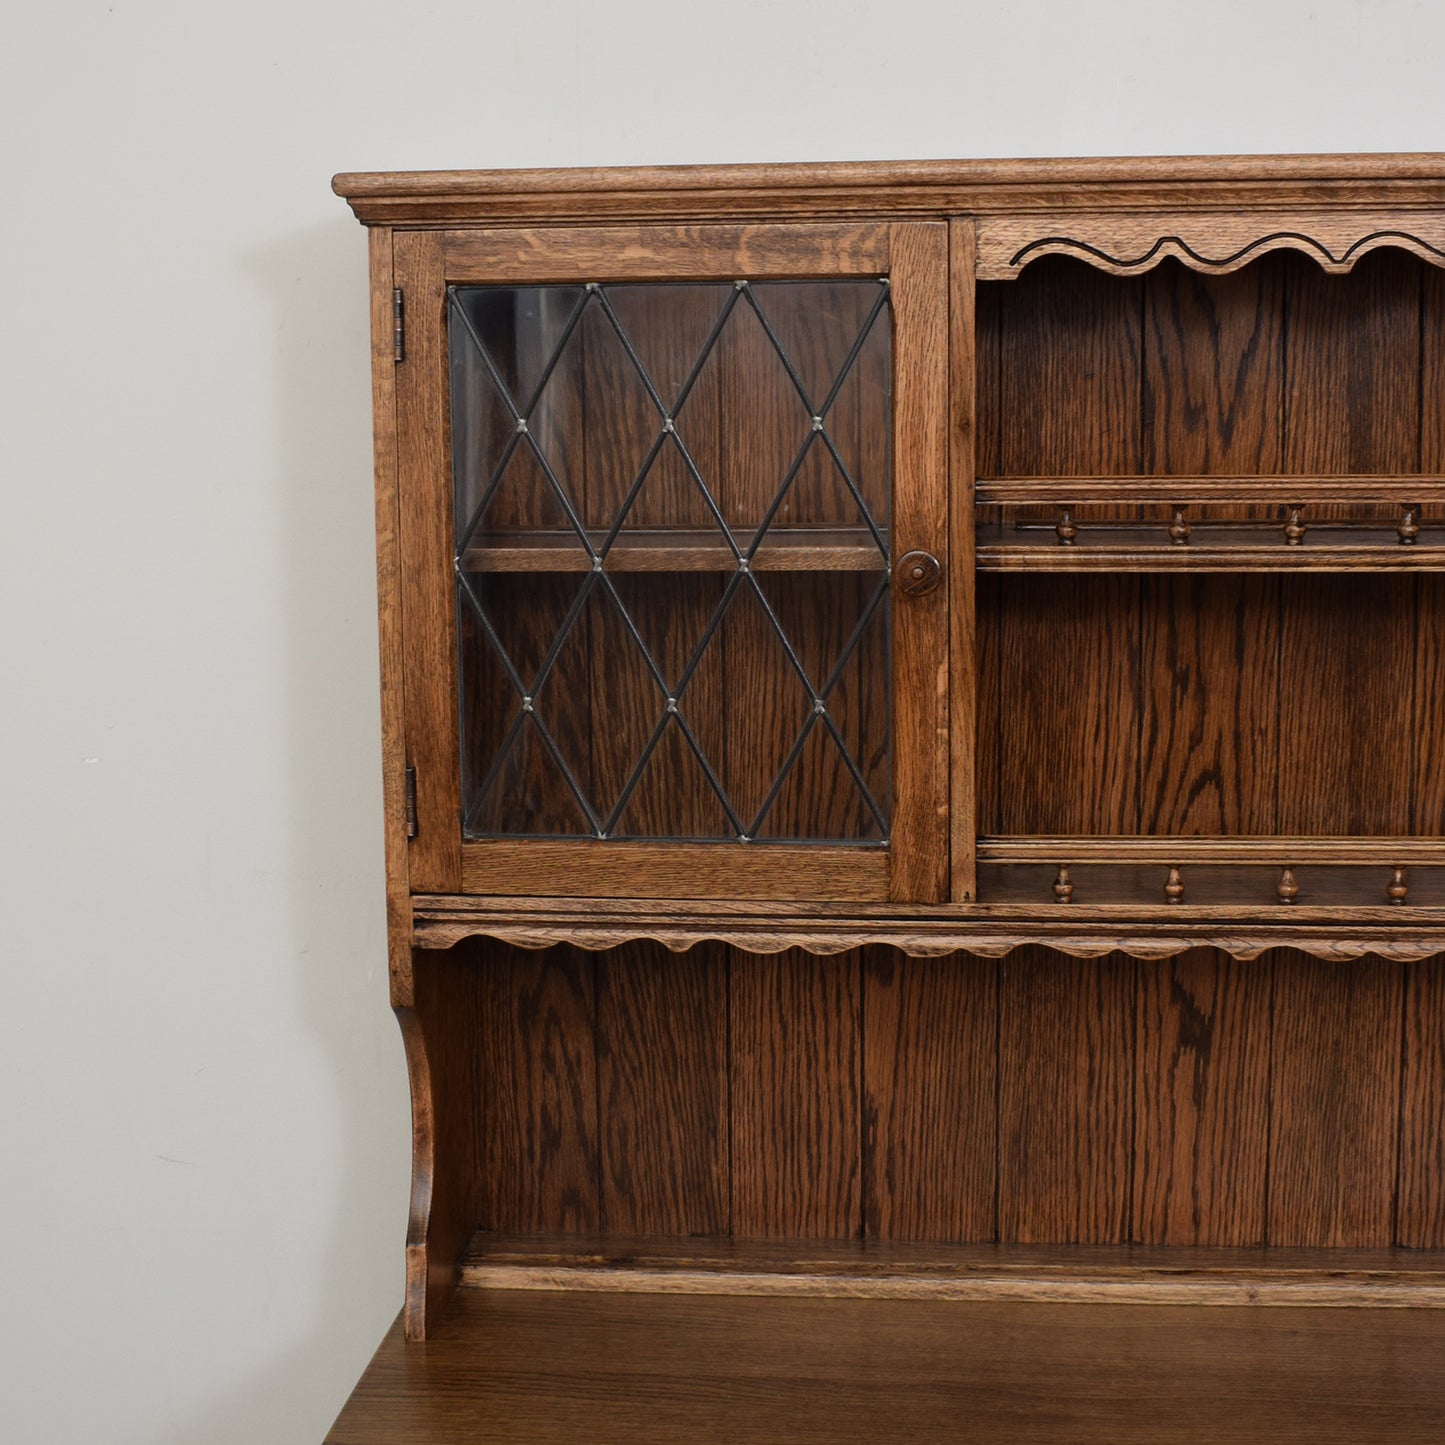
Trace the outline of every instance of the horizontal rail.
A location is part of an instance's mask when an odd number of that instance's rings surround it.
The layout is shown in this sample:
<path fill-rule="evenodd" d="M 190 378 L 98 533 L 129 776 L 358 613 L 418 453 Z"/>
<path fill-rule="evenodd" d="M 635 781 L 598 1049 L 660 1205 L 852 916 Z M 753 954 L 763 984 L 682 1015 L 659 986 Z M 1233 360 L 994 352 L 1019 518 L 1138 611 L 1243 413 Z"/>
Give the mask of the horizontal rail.
<path fill-rule="evenodd" d="M 979 837 L 975 853 L 979 862 L 1010 864 L 1158 864 L 1165 867 L 1189 864 L 1272 864 L 1291 866 L 1307 864 L 1399 866 L 1445 864 L 1445 837 L 1310 837 L 1288 836 L 1231 837 L 1065 836 L 1010 835 Z"/>
<path fill-rule="evenodd" d="M 1178 476 L 1036 477 L 980 478 L 975 485 L 975 500 L 981 504 L 1034 504 L 1054 502 L 1079 506 L 1095 502 L 1187 504 L 1198 503 L 1273 503 L 1304 505 L 1311 503 L 1421 503 L 1445 500 L 1445 477 L 1434 475 L 1406 475 L 1202 477 Z"/>

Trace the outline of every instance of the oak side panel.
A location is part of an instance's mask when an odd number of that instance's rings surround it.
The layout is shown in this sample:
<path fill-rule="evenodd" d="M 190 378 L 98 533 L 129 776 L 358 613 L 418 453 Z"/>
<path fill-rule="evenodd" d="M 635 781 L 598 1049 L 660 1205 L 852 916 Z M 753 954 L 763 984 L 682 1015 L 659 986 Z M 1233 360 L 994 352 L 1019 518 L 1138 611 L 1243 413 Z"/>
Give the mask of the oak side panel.
<path fill-rule="evenodd" d="M 1399 1124 L 1403 965 L 1378 959 L 1362 963 L 1328 963 L 1287 949 L 1276 953 L 1272 1045 L 1272 1102 L 1268 1242 L 1272 1246 L 1364 1247 L 1389 1245 L 1393 1234 Z"/>
<path fill-rule="evenodd" d="M 1395 1244 L 1411 1248 L 1439 1248 L 1445 1245 L 1445 970 L 1436 959 L 1406 966 L 1403 1077 L 1401 1101 L 1399 1181 Z"/>
<path fill-rule="evenodd" d="M 894 586 L 892 621 L 894 807 L 892 825 L 890 895 L 896 901 L 942 902 L 949 891 L 949 586 L 949 476 L 948 472 L 949 336 L 948 228 L 939 223 L 914 223 L 892 227 L 891 293 L 894 312 L 894 488 L 892 553 L 895 563 L 914 549 L 932 554 L 942 565 L 944 584 L 919 597 Z"/>
<path fill-rule="evenodd" d="M 733 953 L 730 979 L 731 1041 L 732 1232 L 738 1237 L 853 1238 L 861 1232 L 860 963 L 857 952 L 825 957 L 792 950 L 768 957 Z"/>
<path fill-rule="evenodd" d="M 1283 406 L 1283 276 L 1279 265 L 1268 259 L 1226 276 L 1203 276 L 1167 259 L 1144 278 L 1144 371 L 1143 470 L 1150 475 L 1259 475 L 1279 471 Z"/>
<path fill-rule="evenodd" d="M 474 1046 L 480 1117 L 479 1178 L 481 1225 L 491 1231 L 524 1233 L 572 1233 L 598 1230 L 600 1226 L 595 1038 L 594 955 L 560 945 L 538 953 L 476 939 L 469 954 L 478 973 L 479 1006 L 475 1019 Z"/>
<path fill-rule="evenodd" d="M 411 1003 L 411 921 L 404 791 L 406 755 L 399 501 L 397 467 L 392 294 L 393 290 L 392 233 L 388 226 L 368 230 L 371 359 L 375 492 L 378 628 L 380 655 L 383 823 L 388 952 L 393 1006 L 404 1007 Z"/>
<path fill-rule="evenodd" d="M 1134 961 L 1118 954 L 1091 960 L 1070 959 L 1031 945 L 1014 951 L 1001 964 L 999 1091 L 999 1238 L 1006 1243 L 1122 1243 L 1129 1237 L 1131 1155 L 1134 1132 Z"/>
<path fill-rule="evenodd" d="M 1416 579 L 1417 601 L 1415 683 L 1414 828 L 1421 834 L 1445 835 L 1445 577 L 1423 574 Z M 1431 266 L 1422 275 L 1421 465 L 1422 469 L 1445 469 L 1445 273 Z M 1445 509 L 1435 507 L 1427 515 L 1439 519 Z"/>
<path fill-rule="evenodd" d="M 417 773 L 417 833 L 410 845 L 410 886 L 418 892 L 450 893 L 460 888 L 459 767 L 457 717 L 455 601 L 452 560 L 452 524 L 446 336 L 444 320 L 445 293 L 440 241 L 435 232 L 397 232 L 393 242 L 394 279 L 404 296 L 406 330 L 405 359 L 395 364 L 396 410 L 406 726 L 408 756 Z"/>
<path fill-rule="evenodd" d="M 993 813 L 982 815 L 982 834 L 1133 834 L 1139 832 L 1140 713 L 1139 580 L 1126 575 L 999 577 L 986 595 L 997 611 L 993 625 L 999 630 L 990 661 L 997 672 L 999 691 L 991 735 L 980 739 L 984 767 L 994 754 L 999 778 Z"/>
<path fill-rule="evenodd" d="M 1166 961 L 1141 963 L 1138 968 L 1132 1237 L 1136 1243 L 1179 1245 L 1257 1245 L 1265 1243 L 1270 1081 L 1270 959 L 1241 965 L 1217 950 L 1199 949 Z"/>
<path fill-rule="evenodd" d="M 1294 576 L 1281 579 L 1279 758 L 1277 831 L 1282 834 L 1361 835 L 1408 835 L 1411 829 L 1413 699 L 1410 674 L 1415 634 L 1415 579 L 1408 576 L 1380 575 Z"/>
<path fill-rule="evenodd" d="M 600 1219 L 603 1232 L 625 1235 L 721 1235 L 727 1232 L 728 1173 L 727 956 L 721 947 L 705 944 L 680 956 L 655 943 L 641 942 L 597 955 L 597 1038 L 602 1198 Z"/>
<path fill-rule="evenodd" d="M 997 1169 L 997 963 L 962 955 L 940 959 L 910 958 L 891 949 L 873 948 L 863 953 L 865 1163 L 864 1218 L 867 1238 L 879 1240 L 983 1241 L 995 1238 Z"/>
<path fill-rule="evenodd" d="M 479 1099 L 471 1024 L 476 1015 L 478 976 L 462 948 L 442 953 L 416 952 L 409 968 L 415 1001 L 409 1006 L 395 1009 L 406 1049 L 412 1105 L 412 1182 L 406 1250 L 405 1332 L 408 1339 L 422 1339 L 432 1332 L 455 1292 L 460 1260 L 480 1220 L 481 1176 Z"/>
<path fill-rule="evenodd" d="M 1272 576 L 1225 575 L 1149 576 L 1140 579 L 1140 657 L 1143 710 L 1140 755 L 1140 831 L 1168 835 L 1272 834 L 1275 829 L 1276 780 L 1279 776 L 1279 582 Z"/>
<path fill-rule="evenodd" d="M 976 227 L 972 221 L 953 221 L 949 229 L 950 303 L 949 467 L 950 571 L 947 581 L 950 606 L 950 677 L 951 833 L 950 837 L 951 897 L 954 901 L 973 901 L 977 895 L 975 845 L 978 829 L 979 762 L 977 749 L 980 674 L 976 600 L 974 483 L 976 423 L 975 331 L 976 327 Z"/>

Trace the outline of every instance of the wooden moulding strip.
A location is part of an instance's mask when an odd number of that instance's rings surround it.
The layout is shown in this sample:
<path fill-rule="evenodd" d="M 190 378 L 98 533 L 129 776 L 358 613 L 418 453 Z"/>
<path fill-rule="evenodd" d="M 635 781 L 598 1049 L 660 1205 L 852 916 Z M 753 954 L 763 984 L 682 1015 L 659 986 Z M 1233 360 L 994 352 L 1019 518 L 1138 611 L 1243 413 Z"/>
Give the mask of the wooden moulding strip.
<path fill-rule="evenodd" d="M 603 1242 L 596 1249 L 560 1240 L 530 1250 L 521 1245 L 495 1247 L 479 1236 L 460 1264 L 460 1284 L 471 1288 L 622 1293 L 1173 1305 L 1445 1308 L 1445 1262 L 1439 1254 L 1402 1255 L 1389 1251 L 1278 1251 L 1104 1248 L 1051 1251 L 993 1246 L 915 1248 L 802 1246 L 780 1242 L 758 1246 L 718 1241 L 716 1251 L 663 1241 Z"/>
<path fill-rule="evenodd" d="M 476 841 L 461 845 L 463 892 L 504 896 L 562 894 L 603 898 L 628 898 L 646 894 L 676 898 L 723 897 L 742 892 L 762 899 L 882 899 L 887 896 L 890 861 L 888 849 L 870 846 L 801 847 L 785 844 L 603 842 L 584 839 L 574 841 Z"/>
<path fill-rule="evenodd" d="M 1255 837 L 1005 836 L 979 838 L 977 848 L 978 861 L 1011 864 L 1232 864 L 1272 864 L 1291 866 L 1309 863 L 1348 866 L 1407 866 L 1445 863 L 1445 839 L 1420 837 Z"/>
<path fill-rule="evenodd" d="M 1420 503 L 1445 500 L 1445 476 L 1359 475 L 1319 477 L 1256 476 L 1248 477 L 1150 476 L 1124 477 L 1016 477 L 980 478 L 976 484 L 976 501 L 980 504 L 1045 504 L 1053 502 L 1080 506 L 1094 503 L 1171 504 L 1271 502 L 1305 504 L 1312 502 L 1347 503 Z"/>
<path fill-rule="evenodd" d="M 1042 541 L 1020 544 L 979 541 L 975 563 L 980 572 L 1339 572 L 1392 571 L 1423 572 L 1445 571 L 1445 545 L 1403 546 L 1385 541 L 1375 544 L 1332 544 L 1323 540 L 1291 548 L 1275 538 L 1243 544 L 1211 544 L 1205 540 L 1175 547 L 1166 542 L 1090 543 L 1068 546 Z"/>

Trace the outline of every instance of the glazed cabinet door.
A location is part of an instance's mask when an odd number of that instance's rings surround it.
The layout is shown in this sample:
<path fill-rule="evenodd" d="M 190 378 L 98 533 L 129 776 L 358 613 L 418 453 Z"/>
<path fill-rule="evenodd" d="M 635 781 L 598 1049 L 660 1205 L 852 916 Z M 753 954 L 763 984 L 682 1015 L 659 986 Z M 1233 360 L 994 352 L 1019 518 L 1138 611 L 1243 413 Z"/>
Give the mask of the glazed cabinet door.
<path fill-rule="evenodd" d="M 405 331 L 395 368 L 407 755 L 415 771 L 415 834 L 408 846 L 413 892 L 824 900 L 940 900 L 947 882 L 947 230 L 943 225 L 871 223 L 397 232 L 392 267 Z"/>

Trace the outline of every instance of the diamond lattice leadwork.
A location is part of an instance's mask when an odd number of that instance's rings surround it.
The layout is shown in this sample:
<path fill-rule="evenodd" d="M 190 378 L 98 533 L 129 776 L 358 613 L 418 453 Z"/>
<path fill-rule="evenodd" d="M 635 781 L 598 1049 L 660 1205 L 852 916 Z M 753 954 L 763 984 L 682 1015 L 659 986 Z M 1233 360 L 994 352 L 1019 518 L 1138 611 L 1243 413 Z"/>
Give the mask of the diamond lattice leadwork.
<path fill-rule="evenodd" d="M 449 299 L 465 832 L 470 836 L 534 835 L 882 843 L 888 834 L 888 443 L 889 317 L 887 281 L 452 288 Z M 812 579 L 833 565 L 814 550 L 846 537 L 847 560 L 822 593 Z M 646 547 L 670 548 L 667 578 L 649 569 Z M 805 785 L 828 796 L 800 800 Z"/>

